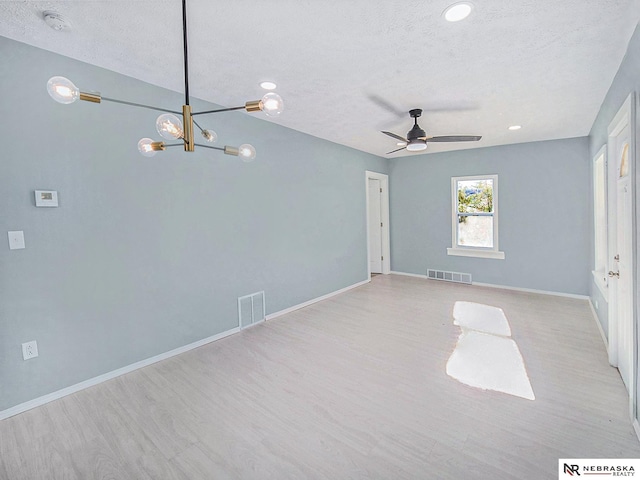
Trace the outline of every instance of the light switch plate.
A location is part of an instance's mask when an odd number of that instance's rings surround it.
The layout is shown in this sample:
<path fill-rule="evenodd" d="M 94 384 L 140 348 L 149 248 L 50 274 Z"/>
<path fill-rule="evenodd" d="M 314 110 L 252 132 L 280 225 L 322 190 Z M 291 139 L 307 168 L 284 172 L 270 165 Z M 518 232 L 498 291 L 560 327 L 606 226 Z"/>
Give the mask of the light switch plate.
<path fill-rule="evenodd" d="M 25 245 L 24 232 L 22 231 L 8 231 L 9 246 L 10 250 L 19 249 L 24 249 Z"/>

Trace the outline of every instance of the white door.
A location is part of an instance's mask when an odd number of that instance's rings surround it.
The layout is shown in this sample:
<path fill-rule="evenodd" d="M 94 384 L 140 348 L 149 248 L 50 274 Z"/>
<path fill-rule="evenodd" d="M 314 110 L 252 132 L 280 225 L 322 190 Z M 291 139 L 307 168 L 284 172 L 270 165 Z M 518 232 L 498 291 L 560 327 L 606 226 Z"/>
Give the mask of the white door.
<path fill-rule="evenodd" d="M 617 282 L 616 297 L 617 308 L 618 360 L 618 369 L 629 392 L 632 388 L 633 336 L 633 321 L 632 312 L 633 308 L 632 273 L 632 227 L 631 190 L 629 170 L 629 156 L 628 127 L 620 135 L 617 160 L 618 166 L 616 209 L 616 252 L 614 268 L 615 281 Z"/>
<path fill-rule="evenodd" d="M 368 178 L 368 195 L 369 203 L 368 208 L 369 216 L 368 220 L 369 230 L 369 253 L 370 269 L 371 273 L 382 273 L 382 239 L 381 184 L 380 180 Z"/>
<path fill-rule="evenodd" d="M 612 365 L 617 367 L 630 396 L 630 408 L 633 414 L 635 391 L 635 371 L 633 363 L 635 344 L 634 340 L 633 309 L 633 290 L 632 203 L 632 174 L 633 146 L 631 142 L 632 122 L 634 111 L 634 98 L 631 94 L 609 126 L 608 150 L 609 164 L 608 180 L 609 190 L 608 200 L 609 214 L 609 253 L 608 257 L 609 273 L 609 360 Z"/>

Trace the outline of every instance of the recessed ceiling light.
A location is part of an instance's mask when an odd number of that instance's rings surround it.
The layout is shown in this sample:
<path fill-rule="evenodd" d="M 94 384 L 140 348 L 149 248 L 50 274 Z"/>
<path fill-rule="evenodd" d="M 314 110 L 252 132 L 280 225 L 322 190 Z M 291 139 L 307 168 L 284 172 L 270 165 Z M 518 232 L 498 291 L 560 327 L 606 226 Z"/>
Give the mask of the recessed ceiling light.
<path fill-rule="evenodd" d="M 508 129 L 513 131 L 518 130 L 522 128 L 520 125 L 511 125 L 513 126 L 509 126 Z"/>
<path fill-rule="evenodd" d="M 395 145 L 400 146 L 404 146 L 408 144 L 405 142 L 397 142 L 397 144 Z"/>
<path fill-rule="evenodd" d="M 443 13 L 443 15 L 446 20 L 450 22 L 456 22 L 464 19 L 469 16 L 473 8 L 472 4 L 467 2 L 460 2 L 450 5 Z"/>
<path fill-rule="evenodd" d="M 266 90 L 273 90 L 275 89 L 277 85 L 273 82 L 268 81 L 264 81 L 260 83 L 260 87 Z"/>

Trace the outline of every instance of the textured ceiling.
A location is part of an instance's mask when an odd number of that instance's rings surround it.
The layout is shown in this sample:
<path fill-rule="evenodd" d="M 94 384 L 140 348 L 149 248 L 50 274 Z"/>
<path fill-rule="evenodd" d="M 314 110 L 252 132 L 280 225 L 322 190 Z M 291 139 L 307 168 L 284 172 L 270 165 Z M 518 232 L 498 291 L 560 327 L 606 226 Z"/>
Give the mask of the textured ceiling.
<path fill-rule="evenodd" d="M 454 0 L 233 0 L 188 0 L 190 77 L 191 95 L 227 106 L 241 105 L 264 94 L 257 84 L 266 79 L 278 82 L 277 92 L 285 98 L 286 111 L 274 122 L 315 136 L 378 155 L 396 148 L 394 140 L 379 133 L 385 128 L 404 136 L 411 126 L 408 109 L 424 108 L 420 124 L 430 136 L 460 134 L 483 135 L 482 141 L 471 144 L 429 144 L 430 152 L 587 135 L 640 17 L 640 0 L 473 0 L 475 7 L 469 19 L 455 23 L 445 22 L 440 13 Z M 181 0 L 86 0 L 82 1 L 0 1 L 0 35 L 119 72 L 161 86 L 182 92 Z M 55 10 L 72 22 L 72 29 L 57 33 L 42 21 L 43 10 Z M 104 96 L 118 97 L 107 85 L 79 85 L 80 89 L 101 91 Z M 209 117 L 206 123 L 214 128 L 220 117 Z M 524 127 L 514 133 L 506 128 L 516 123 Z M 405 151 L 391 156 L 408 155 Z"/>

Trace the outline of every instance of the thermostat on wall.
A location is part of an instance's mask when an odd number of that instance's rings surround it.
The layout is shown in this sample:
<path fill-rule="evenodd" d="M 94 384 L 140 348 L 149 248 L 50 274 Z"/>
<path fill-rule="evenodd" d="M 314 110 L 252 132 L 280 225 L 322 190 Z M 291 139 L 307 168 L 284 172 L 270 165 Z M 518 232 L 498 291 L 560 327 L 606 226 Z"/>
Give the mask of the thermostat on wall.
<path fill-rule="evenodd" d="M 57 191 L 41 191 L 35 190 L 35 202 L 37 207 L 58 207 L 58 198 Z"/>

